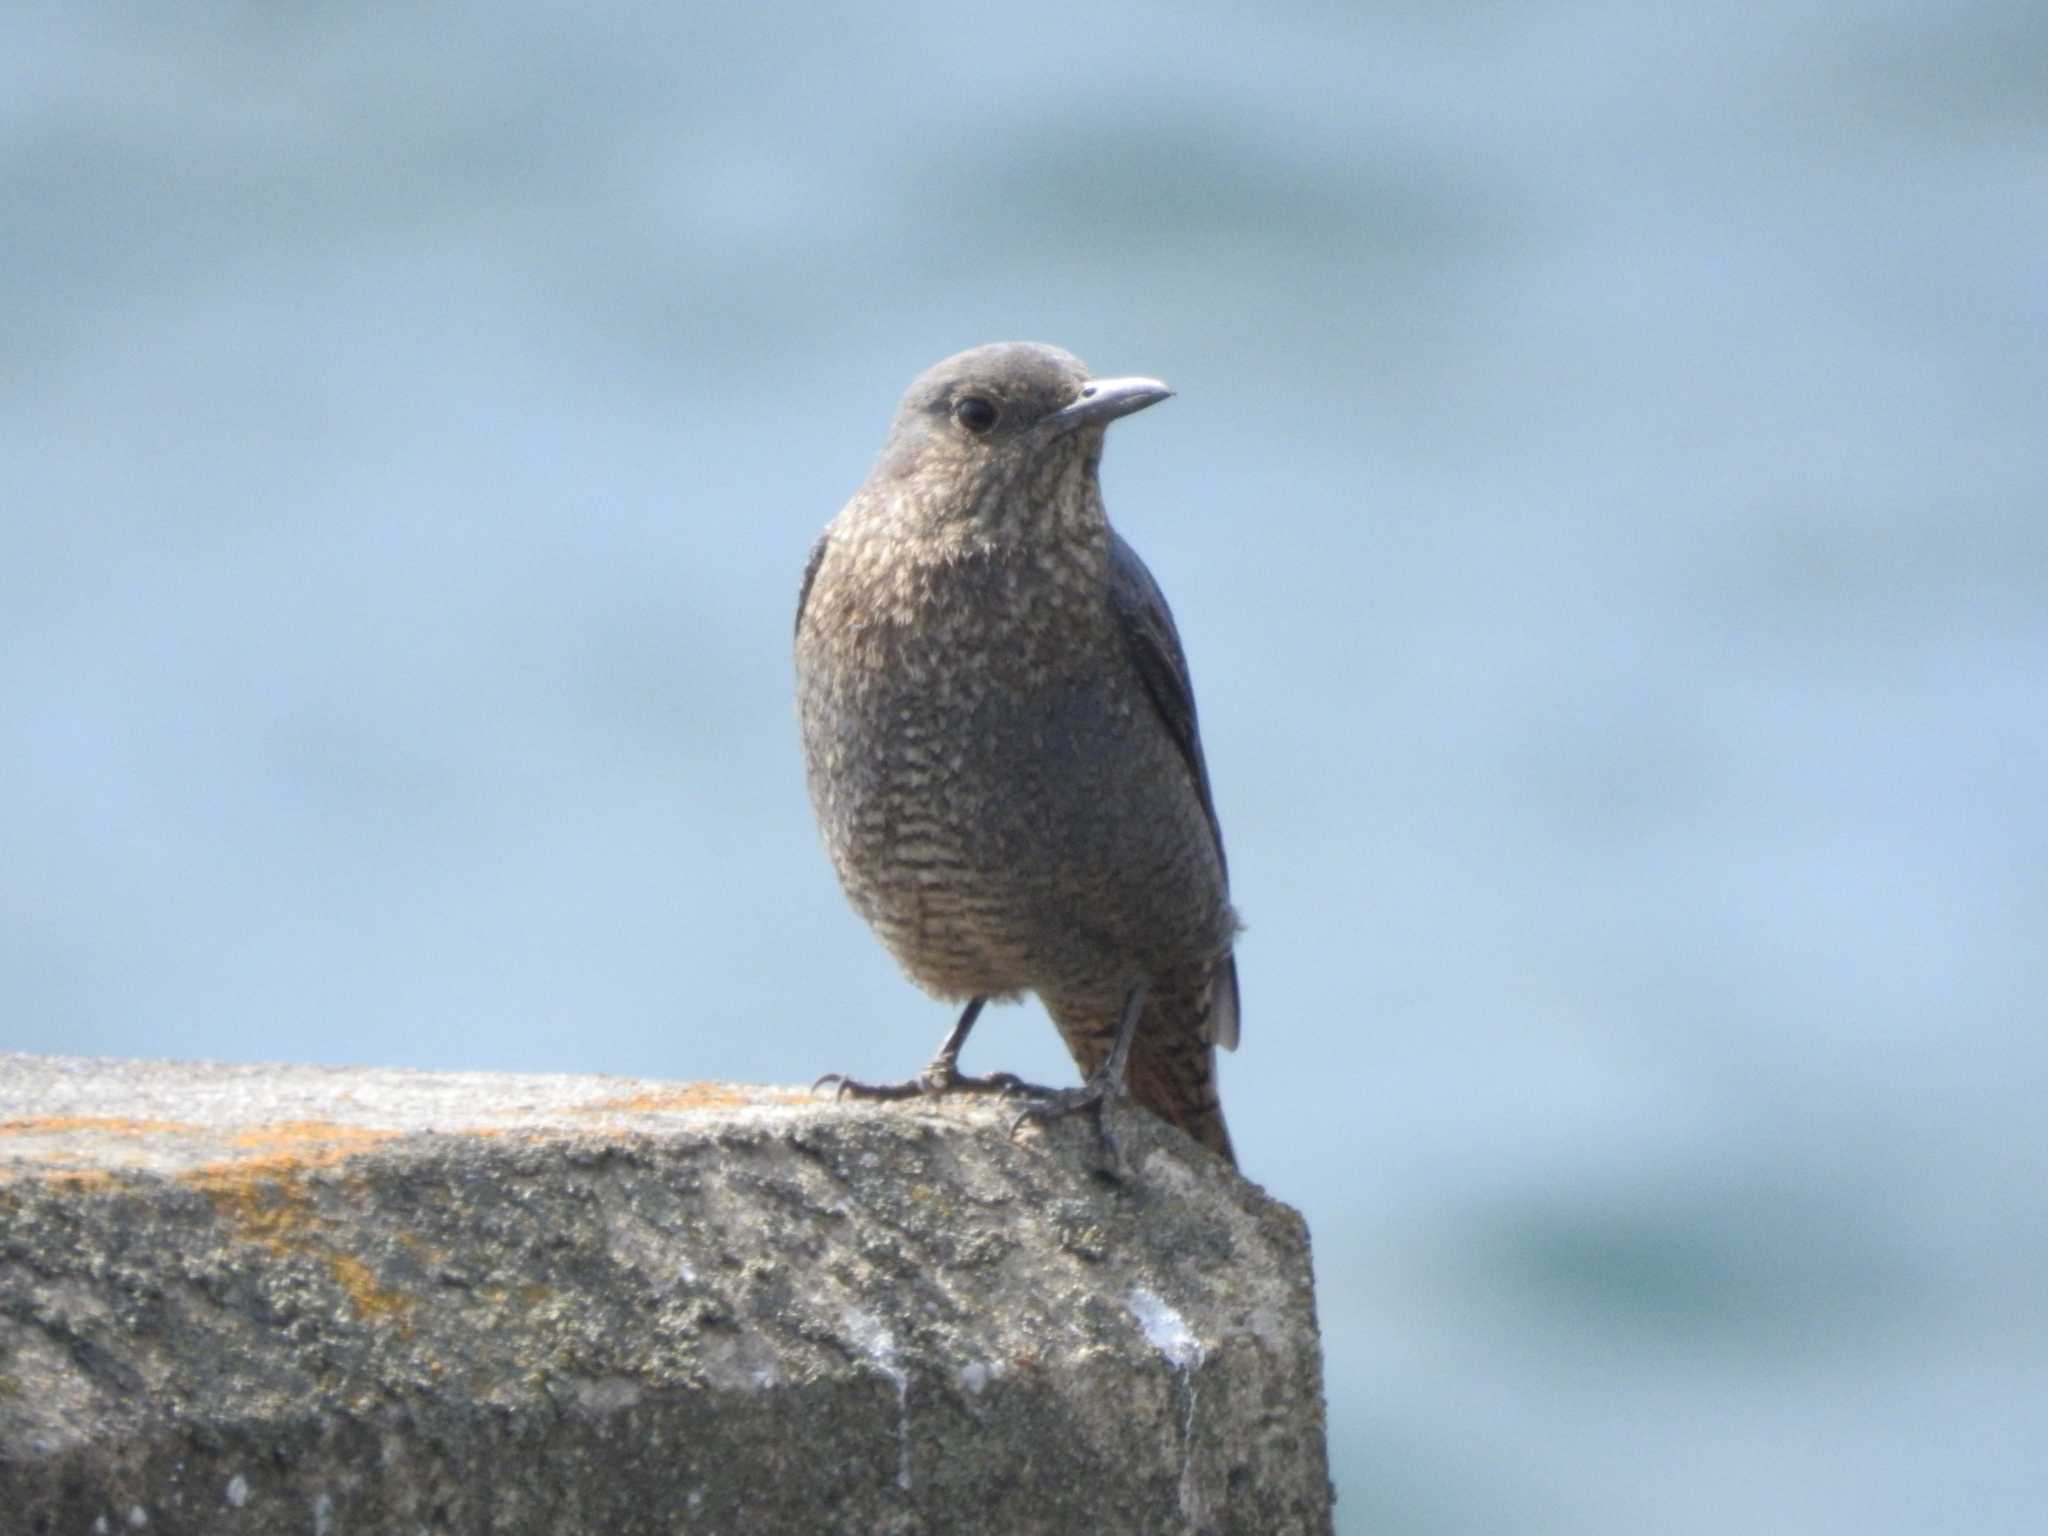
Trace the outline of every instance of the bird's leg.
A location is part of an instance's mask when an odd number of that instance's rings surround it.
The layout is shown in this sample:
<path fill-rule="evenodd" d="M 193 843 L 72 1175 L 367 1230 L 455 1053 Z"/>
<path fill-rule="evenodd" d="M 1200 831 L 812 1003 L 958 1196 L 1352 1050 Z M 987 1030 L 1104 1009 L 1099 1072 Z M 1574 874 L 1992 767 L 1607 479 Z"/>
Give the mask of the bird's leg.
<path fill-rule="evenodd" d="M 869 1084 L 836 1072 L 824 1075 L 813 1085 L 814 1091 L 830 1083 L 835 1084 L 834 1098 L 848 1097 L 889 1101 L 966 1092 L 1030 1092 L 1032 1088 L 1010 1073 L 997 1073 L 975 1078 L 959 1072 L 958 1058 L 977 1019 L 988 999 L 979 995 L 970 1000 L 929 1064 L 915 1077 L 899 1083 Z"/>
<path fill-rule="evenodd" d="M 1011 1135 L 1027 1120 L 1049 1120 L 1084 1111 L 1092 1115 L 1102 1145 L 1113 1167 L 1121 1167 L 1120 1147 L 1108 1121 L 1109 1102 L 1126 1096 L 1128 1062 L 1146 998 L 1147 984 L 1141 981 L 1132 987 L 1124 1000 L 1109 1054 L 1081 1087 L 1047 1093 L 1025 1106 L 1012 1123 Z"/>

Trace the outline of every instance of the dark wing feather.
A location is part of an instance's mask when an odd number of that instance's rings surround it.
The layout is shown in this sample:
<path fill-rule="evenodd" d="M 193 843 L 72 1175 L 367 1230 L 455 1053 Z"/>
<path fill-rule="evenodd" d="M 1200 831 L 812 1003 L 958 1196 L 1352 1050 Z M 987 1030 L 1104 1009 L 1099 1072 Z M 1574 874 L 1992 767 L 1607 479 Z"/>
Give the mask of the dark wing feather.
<path fill-rule="evenodd" d="M 1128 652 L 1161 719 L 1186 762 L 1218 852 L 1219 862 L 1223 862 L 1222 839 L 1200 742 L 1195 704 L 1185 656 L 1168 603 L 1142 559 L 1121 536 L 1111 531 L 1111 605 Z"/>
<path fill-rule="evenodd" d="M 1169 606 L 1161 589 L 1135 550 L 1112 529 L 1110 549 L 1110 593 L 1112 609 L 1127 650 L 1157 712 L 1186 762 L 1211 833 L 1227 886 L 1227 860 L 1200 741 L 1195 702 L 1186 658 Z M 1213 1014 L 1218 1043 L 1234 1049 L 1238 1034 L 1239 998 L 1234 958 L 1223 968 Z"/>
<path fill-rule="evenodd" d="M 796 612 L 794 630 L 800 632 L 804 611 L 808 598 L 825 556 L 829 540 L 829 534 L 821 534 L 814 544 L 803 575 Z"/>

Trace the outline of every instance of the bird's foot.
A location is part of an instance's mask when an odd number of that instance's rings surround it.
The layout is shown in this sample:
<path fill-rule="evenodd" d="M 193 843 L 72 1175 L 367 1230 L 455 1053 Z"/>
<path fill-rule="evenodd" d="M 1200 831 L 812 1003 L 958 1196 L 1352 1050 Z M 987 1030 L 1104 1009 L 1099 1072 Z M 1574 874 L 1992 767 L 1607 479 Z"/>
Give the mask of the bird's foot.
<path fill-rule="evenodd" d="M 1050 1095 L 1057 1091 L 1024 1082 L 1012 1073 L 1000 1072 L 977 1077 L 961 1073 L 956 1062 L 942 1057 L 933 1061 L 915 1077 L 900 1082 L 873 1084 L 838 1073 L 828 1073 L 813 1084 L 814 1093 L 833 1083 L 835 1099 L 847 1098 L 875 1101 L 898 1101 L 923 1097 L 931 1098 L 977 1093 L 1030 1096 Z"/>
<path fill-rule="evenodd" d="M 1011 1136 L 1028 1120 L 1049 1121 L 1085 1111 L 1094 1121 L 1101 1150 L 1106 1156 L 1109 1176 L 1118 1178 L 1124 1166 L 1120 1146 L 1109 1121 L 1109 1108 L 1113 1101 L 1126 1097 L 1129 1058 L 1148 988 L 1142 981 L 1131 988 L 1124 998 L 1109 1052 L 1079 1088 L 1050 1091 L 1025 1106 L 1010 1125 Z"/>
<path fill-rule="evenodd" d="M 1023 1107 L 1012 1122 L 1009 1135 L 1013 1136 L 1027 1121 L 1048 1122 L 1084 1112 L 1093 1119 L 1099 1144 L 1110 1169 L 1121 1169 L 1123 1165 L 1120 1145 L 1110 1123 L 1110 1105 L 1124 1095 L 1124 1085 L 1119 1078 L 1106 1071 L 1097 1071 L 1081 1087 L 1064 1089 L 1035 1089 L 1033 1101 Z"/>
<path fill-rule="evenodd" d="M 832 1083 L 835 1099 L 848 1097 L 884 1102 L 967 1093 L 1039 1095 L 1052 1091 L 1028 1084 L 1010 1073 L 996 1073 L 980 1078 L 960 1073 L 957 1060 L 987 999 L 986 995 L 971 998 L 929 1064 L 915 1077 L 898 1083 L 870 1084 L 840 1073 L 827 1073 L 813 1084 L 813 1093 Z"/>

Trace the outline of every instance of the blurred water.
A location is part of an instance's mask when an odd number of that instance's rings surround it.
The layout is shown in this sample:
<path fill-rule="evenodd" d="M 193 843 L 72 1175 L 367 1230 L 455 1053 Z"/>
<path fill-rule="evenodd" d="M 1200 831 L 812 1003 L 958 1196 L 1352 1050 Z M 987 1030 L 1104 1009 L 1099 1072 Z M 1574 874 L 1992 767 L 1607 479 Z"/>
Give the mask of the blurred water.
<path fill-rule="evenodd" d="M 1173 381 L 1181 397 L 1113 434 L 1110 506 L 1172 593 L 1192 655 L 1247 934 L 1245 1041 L 1224 1088 L 1247 1172 L 1308 1211 L 1316 1234 L 1342 1528 L 1349 1531 L 2036 1530 L 2048 1491 L 2047 1261 L 2048 697 L 2048 14 L 2029 4 L 1548 5 L 1040 8 L 1028 16 L 913 4 L 782 13 L 703 9 L 29 4 L 0 31 L 0 1041 L 6 1048 L 804 1080 L 828 1068 L 889 1075 L 921 1061 L 948 1018 L 905 986 L 840 901 L 807 821 L 789 700 L 788 620 L 807 541 L 861 477 L 907 378 L 960 345 L 1022 335 Z M 1058 1047 L 1036 1010 L 997 1015 L 975 1060 L 1056 1076 Z"/>

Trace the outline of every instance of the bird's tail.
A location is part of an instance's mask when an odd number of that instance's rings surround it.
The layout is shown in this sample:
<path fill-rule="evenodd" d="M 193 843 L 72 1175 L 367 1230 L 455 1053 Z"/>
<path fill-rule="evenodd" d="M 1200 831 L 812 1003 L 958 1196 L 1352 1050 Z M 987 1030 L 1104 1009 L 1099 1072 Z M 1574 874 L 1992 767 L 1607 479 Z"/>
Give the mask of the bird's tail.
<path fill-rule="evenodd" d="M 1183 1131 L 1235 1167 L 1236 1161 L 1220 1101 L 1216 1072 L 1217 1047 L 1202 1034 L 1203 1014 L 1162 1010 L 1166 998 L 1149 1003 L 1133 1046 L 1127 1079 L 1132 1100 Z"/>

